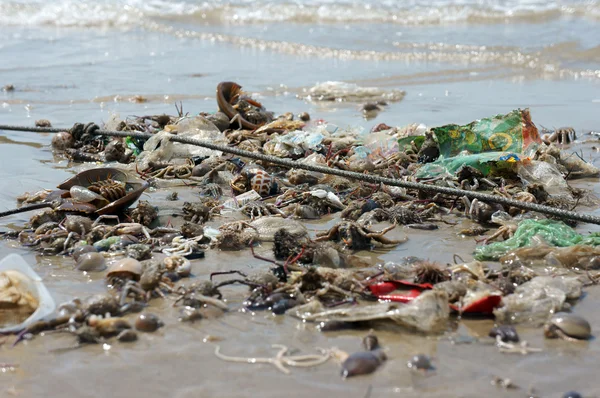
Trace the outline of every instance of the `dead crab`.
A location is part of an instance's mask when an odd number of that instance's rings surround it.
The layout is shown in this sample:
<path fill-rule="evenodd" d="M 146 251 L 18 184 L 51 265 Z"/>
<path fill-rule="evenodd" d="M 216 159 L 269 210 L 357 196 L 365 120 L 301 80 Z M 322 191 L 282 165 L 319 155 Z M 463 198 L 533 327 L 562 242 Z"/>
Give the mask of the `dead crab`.
<path fill-rule="evenodd" d="M 179 286 L 176 292 L 178 296 L 173 304 L 174 307 L 180 303 L 185 307 L 190 307 L 196 309 L 204 308 L 204 305 L 209 304 L 217 307 L 223 310 L 227 310 L 227 306 L 221 299 L 222 296 L 218 289 L 218 286 L 212 283 L 212 281 L 201 281 L 188 286 Z"/>
<path fill-rule="evenodd" d="M 374 222 L 389 221 L 400 225 L 417 224 L 423 222 L 423 217 L 415 211 L 400 205 L 389 208 L 379 208 L 363 214 L 357 221 L 360 225 L 368 226 Z"/>
<path fill-rule="evenodd" d="M 200 196 L 206 196 L 215 198 L 219 198 L 223 195 L 223 191 L 220 185 L 216 183 L 213 183 L 209 182 L 207 183 L 199 186 L 199 190 L 198 192 Z"/>
<path fill-rule="evenodd" d="M 489 223 L 493 214 L 499 210 L 503 210 L 502 206 L 497 204 L 488 204 L 477 199 L 470 200 L 465 196 L 461 198 L 465 207 L 465 216 L 474 221 L 481 223 Z"/>
<path fill-rule="evenodd" d="M 131 217 L 133 222 L 148 226 L 158 217 L 158 213 L 155 207 L 151 205 L 148 201 L 140 200 L 137 207 L 131 213 Z"/>
<path fill-rule="evenodd" d="M 517 189 L 513 190 L 501 189 L 494 189 L 493 193 L 507 198 L 516 200 L 528 203 L 538 203 L 536 197 L 533 193 L 526 191 L 522 191 Z M 510 207 L 508 213 L 513 216 L 520 213 L 524 213 L 525 210 L 514 207 Z"/>
<path fill-rule="evenodd" d="M 471 166 L 463 165 L 456 173 L 456 177 L 460 185 L 461 190 L 462 189 L 475 191 L 480 187 L 480 183 L 484 183 L 490 187 L 495 187 L 498 185 L 485 178 L 482 172 Z"/>
<path fill-rule="evenodd" d="M 188 178 L 192 176 L 192 171 L 195 165 L 191 159 L 187 159 L 185 164 L 176 165 L 170 164 L 149 164 L 151 170 L 140 173 L 143 178 L 150 177 L 154 178 L 169 179 L 181 179 Z"/>
<path fill-rule="evenodd" d="M 59 222 L 63 220 L 65 216 L 65 212 L 59 210 L 51 209 L 47 209 L 43 211 L 34 215 L 30 219 L 30 224 L 32 228 L 36 228 L 47 222 Z"/>
<path fill-rule="evenodd" d="M 164 291 L 169 293 L 173 292 L 172 283 L 168 277 L 164 274 L 168 271 L 163 264 L 155 262 L 150 262 L 145 265 L 138 281 L 131 280 L 127 281 L 122 291 L 122 298 L 121 302 L 124 302 L 124 298 L 133 293 L 136 296 L 148 301 L 154 294 L 164 298 L 165 296 Z"/>
<path fill-rule="evenodd" d="M 259 201 L 251 201 L 244 205 L 240 210 L 244 214 L 248 216 L 253 220 L 258 217 L 273 215 L 277 215 L 286 216 L 283 212 L 272 203 L 267 203 Z"/>
<path fill-rule="evenodd" d="M 486 244 L 495 239 L 500 238 L 504 240 L 511 238 L 514 234 L 517 229 L 519 221 L 518 219 L 515 219 L 505 212 L 498 211 L 492 215 L 490 220 L 492 223 L 500 225 L 496 232 L 482 240 L 478 241 Z"/>
<path fill-rule="evenodd" d="M 198 223 L 202 224 L 209 220 L 216 211 L 218 211 L 218 206 L 212 206 L 215 204 L 209 200 L 207 201 L 197 202 L 193 203 L 189 202 L 184 202 L 182 209 L 185 219 L 194 223 Z"/>
<path fill-rule="evenodd" d="M 284 206 L 295 203 L 310 206 L 318 211 L 322 215 L 336 212 L 345 209 L 345 206 L 337 195 L 330 190 L 322 189 L 314 189 L 308 192 L 304 192 L 296 189 L 289 189 L 284 194 L 277 197 L 276 204 Z"/>
<path fill-rule="evenodd" d="M 249 246 L 254 241 L 258 241 L 258 233 L 257 229 L 246 222 L 241 221 L 239 222 L 235 222 L 223 224 L 219 229 L 220 233 L 213 245 L 223 250 L 240 250 Z"/>
<path fill-rule="evenodd" d="M 324 241 L 328 240 L 339 241 L 343 241 L 348 248 L 355 250 L 365 250 L 370 249 L 372 239 L 384 245 L 396 245 L 405 242 L 407 239 L 399 240 L 391 240 L 384 237 L 384 234 L 395 228 L 395 224 L 379 232 L 373 231 L 360 225 L 356 222 L 352 221 L 342 221 L 333 226 L 329 231 L 322 233 L 318 233 L 315 241 Z"/>
<path fill-rule="evenodd" d="M 561 127 L 554 130 L 549 130 L 542 127 L 542 135 L 541 137 L 543 142 L 548 145 L 551 143 L 568 144 L 573 141 L 577 139 L 575 129 L 571 127 Z"/>

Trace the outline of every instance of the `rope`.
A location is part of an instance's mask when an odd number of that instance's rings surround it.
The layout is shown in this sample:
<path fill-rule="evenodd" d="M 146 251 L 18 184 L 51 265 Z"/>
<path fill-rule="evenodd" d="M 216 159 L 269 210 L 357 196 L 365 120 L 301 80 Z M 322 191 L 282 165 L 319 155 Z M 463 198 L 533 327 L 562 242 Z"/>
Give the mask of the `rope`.
<path fill-rule="evenodd" d="M 291 168 L 295 168 L 343 177 L 350 179 L 372 183 L 443 194 L 460 197 L 464 196 L 486 202 L 497 203 L 503 205 L 554 216 L 563 219 L 573 220 L 600 225 L 600 217 L 588 214 L 532 203 L 520 201 L 500 196 L 448 187 L 444 187 L 421 183 L 405 181 L 373 175 L 354 172 L 316 165 L 299 163 L 299 162 L 268 155 L 246 151 L 238 148 L 221 145 L 186 137 L 179 137 L 175 135 L 169 138 L 174 142 L 193 145 L 279 165 Z M 92 128 L 93 134 L 102 136 L 121 137 L 130 137 L 144 139 L 152 138 L 152 134 L 133 131 L 112 131 Z M 0 130 L 36 132 L 41 133 L 53 133 L 71 130 L 63 128 L 55 128 L 0 125 Z M 79 129 L 83 126 L 79 124 Z"/>

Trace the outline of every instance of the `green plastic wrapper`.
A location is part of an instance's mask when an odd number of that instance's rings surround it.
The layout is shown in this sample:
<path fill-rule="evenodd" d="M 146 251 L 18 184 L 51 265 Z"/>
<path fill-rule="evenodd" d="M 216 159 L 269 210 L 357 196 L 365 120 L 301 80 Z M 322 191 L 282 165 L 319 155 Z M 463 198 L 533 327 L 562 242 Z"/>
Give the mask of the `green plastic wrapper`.
<path fill-rule="evenodd" d="M 464 126 L 452 124 L 430 129 L 434 132 L 439 144 L 440 154 L 446 158 L 454 156 L 465 150 L 473 154 L 488 152 L 502 152 L 525 153 L 536 146 L 531 144 L 541 144 L 541 140 L 537 129 L 531 120 L 529 109 L 522 110 L 518 109 L 504 115 L 499 115 L 474 121 Z"/>
<path fill-rule="evenodd" d="M 515 154 L 507 152 L 485 152 L 485 153 L 455 156 L 450 158 L 441 158 L 433 162 L 422 165 L 415 174 L 415 177 L 419 179 L 441 177 L 448 177 L 453 175 L 463 166 L 470 166 L 482 172 L 484 176 L 500 176 L 508 178 L 516 176 L 518 164 L 520 158 Z"/>
<path fill-rule="evenodd" d="M 134 155 L 137 156 L 140 154 L 141 150 L 140 148 L 143 148 L 143 144 L 145 141 L 128 136 L 127 138 L 126 136 L 125 142 L 127 147 L 132 150 Z"/>
<path fill-rule="evenodd" d="M 584 236 L 576 232 L 570 227 L 561 221 L 550 220 L 546 219 L 540 220 L 532 220 L 528 219 L 521 222 L 515 232 L 513 237 L 502 242 L 497 242 L 487 245 L 477 247 L 475 251 L 475 258 L 478 260 L 497 260 L 504 255 L 511 251 L 524 247 L 528 247 L 534 244 L 533 238 L 537 236 L 541 237 L 545 242 L 552 246 L 563 247 L 573 246 L 578 244 L 595 246 L 600 245 L 600 233 L 594 233 Z"/>

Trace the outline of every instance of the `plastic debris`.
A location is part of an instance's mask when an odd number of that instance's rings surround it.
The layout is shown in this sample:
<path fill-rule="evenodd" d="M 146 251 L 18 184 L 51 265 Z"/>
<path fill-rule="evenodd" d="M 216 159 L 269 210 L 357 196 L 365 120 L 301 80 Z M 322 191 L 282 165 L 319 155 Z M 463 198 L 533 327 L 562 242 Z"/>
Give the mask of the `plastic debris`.
<path fill-rule="evenodd" d="M 494 314 L 498 323 L 530 323 L 540 325 L 544 323 L 552 313 L 563 310 L 566 300 L 576 300 L 582 295 L 582 282 L 576 277 L 539 276 L 517 287 L 514 293 L 503 298 L 503 305 L 495 310 Z"/>
<path fill-rule="evenodd" d="M 242 207 L 249 202 L 259 200 L 263 197 L 254 190 L 249 191 L 236 196 L 235 198 L 231 198 L 225 201 L 222 205 L 224 209 L 234 210 L 238 210 Z"/>
<path fill-rule="evenodd" d="M 351 102 L 356 101 L 376 100 L 399 101 L 404 98 L 405 92 L 401 90 L 392 90 L 388 91 L 375 87 L 361 87 L 355 84 L 336 81 L 328 81 L 316 85 L 306 91 L 301 97 L 310 101 L 336 101 L 340 102 L 345 101 Z"/>
<path fill-rule="evenodd" d="M 520 223 L 512 238 L 510 238 L 502 242 L 497 242 L 482 246 L 477 247 L 475 251 L 475 258 L 479 260 L 497 260 L 504 255 L 513 250 L 523 247 L 532 246 L 539 242 L 540 238 L 549 245 L 561 247 L 572 246 L 578 244 L 595 246 L 600 244 L 600 233 L 593 233 L 586 236 L 580 235 L 562 221 L 548 220 L 549 219 L 539 220 L 526 219 Z"/>
<path fill-rule="evenodd" d="M 5 257 L 0 263 L 0 333 L 6 333 L 19 331 L 33 323 L 51 314 L 56 306 L 54 301 L 38 274 L 34 271 L 20 255 L 14 253 Z M 25 320 L 21 320 L 23 312 L 32 312 Z"/>
<path fill-rule="evenodd" d="M 463 154 L 448 158 L 441 158 L 434 162 L 425 164 L 419 169 L 415 175 L 418 178 L 431 178 L 449 176 L 453 176 L 462 166 L 469 166 L 478 170 L 485 176 L 504 176 L 516 174 L 520 158 L 512 152 L 486 152 L 475 154 Z"/>
<path fill-rule="evenodd" d="M 529 153 L 542 143 L 537 129 L 531 120 L 529 109 L 519 110 L 504 114 L 478 120 L 463 126 L 452 124 L 430 129 L 435 135 L 439 144 L 440 154 L 446 157 L 456 156 L 462 151 L 467 151 L 476 154 L 484 152 L 504 152 Z"/>
<path fill-rule="evenodd" d="M 369 290 L 380 300 L 404 303 L 409 303 L 418 297 L 425 291 L 432 289 L 434 286 L 428 283 L 421 284 L 400 280 L 380 282 L 369 286 Z M 462 305 L 450 304 L 450 310 L 464 314 L 492 314 L 494 309 L 498 307 L 502 299 L 502 295 L 487 291 L 483 292 L 479 291 L 469 292 L 463 301 Z"/>
<path fill-rule="evenodd" d="M 186 137 L 211 142 L 217 144 L 226 144 L 227 142 L 217 127 L 209 120 L 201 116 L 181 118 L 176 125 L 167 125 L 164 130 L 155 134 L 154 136 L 147 140 L 143 147 L 144 151 L 139 156 L 137 162 L 142 166 L 138 167 L 143 170 L 147 169 L 150 162 L 164 162 L 169 161 L 175 158 L 187 158 L 195 156 L 202 156 L 220 155 L 220 152 L 197 146 L 172 142 L 169 139 L 175 134 L 180 137 Z"/>
<path fill-rule="evenodd" d="M 436 332 L 442 328 L 449 318 L 448 296 L 445 292 L 437 290 L 429 290 L 424 292 L 408 304 L 382 303 L 371 305 L 331 310 L 325 310 L 321 304 L 312 302 L 304 306 L 296 307 L 294 312 L 297 317 L 310 321 L 320 322 L 331 321 L 356 322 L 389 319 L 403 326 L 425 332 Z"/>
<path fill-rule="evenodd" d="M 573 199 L 570 193 L 568 184 L 561 173 L 558 169 L 555 164 L 548 163 L 543 161 L 529 161 L 531 162 L 522 163 L 518 165 L 517 173 L 522 182 L 527 185 L 536 184 L 543 186 L 545 191 L 550 195 L 556 198 L 560 198 L 567 201 L 571 201 Z"/>

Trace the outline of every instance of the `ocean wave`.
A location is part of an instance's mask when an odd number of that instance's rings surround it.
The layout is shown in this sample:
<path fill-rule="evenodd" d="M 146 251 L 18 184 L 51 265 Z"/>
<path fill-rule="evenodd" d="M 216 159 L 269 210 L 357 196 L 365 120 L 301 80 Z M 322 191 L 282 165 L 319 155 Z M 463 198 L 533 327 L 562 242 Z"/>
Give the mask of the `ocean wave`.
<path fill-rule="evenodd" d="M 600 21 L 600 4 L 598 0 L 553 0 L 549 1 L 535 0 L 410 0 L 399 2 L 392 0 L 376 0 L 369 2 L 354 0 L 260 0 L 214 1 L 201 3 L 189 0 L 13 0 L 0 2 L 0 24 L 15 26 L 21 25 L 30 26 L 40 25 L 94 27 L 131 27 L 148 20 L 179 20 L 190 22 L 221 24 L 245 24 L 279 22 L 310 23 L 390 23 L 402 25 L 419 25 L 498 22 L 543 21 L 565 16 L 583 17 Z"/>
<path fill-rule="evenodd" d="M 583 49 L 568 43 L 551 45 L 540 50 L 531 51 L 509 46 L 478 46 L 444 43 L 416 44 L 414 49 L 401 49 L 408 44 L 399 42 L 393 43 L 400 51 L 355 50 L 290 42 L 196 31 L 187 29 L 177 29 L 171 26 L 155 22 L 144 23 L 144 28 L 148 30 L 172 35 L 176 37 L 209 41 L 217 43 L 226 43 L 242 47 L 303 57 L 332 58 L 347 60 L 374 61 L 402 61 L 406 63 L 422 63 L 433 62 L 466 66 L 481 65 L 493 65 L 512 68 L 509 75 L 519 74 L 547 78 L 581 78 L 596 79 L 600 78 L 600 69 L 590 69 L 582 70 L 563 66 L 564 60 L 583 58 L 589 59 L 591 55 L 598 57 L 599 48 Z M 557 56 L 557 47 L 562 48 Z"/>

